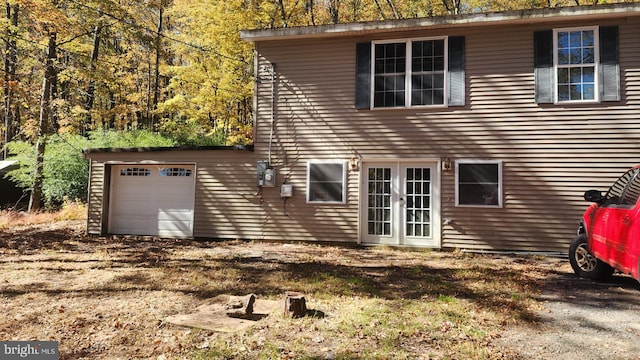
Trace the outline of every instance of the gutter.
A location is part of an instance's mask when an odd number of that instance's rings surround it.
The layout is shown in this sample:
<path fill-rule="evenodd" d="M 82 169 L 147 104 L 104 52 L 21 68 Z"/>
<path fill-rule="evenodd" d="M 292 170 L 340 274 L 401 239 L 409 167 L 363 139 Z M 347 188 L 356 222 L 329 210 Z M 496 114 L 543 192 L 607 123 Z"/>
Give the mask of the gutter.
<path fill-rule="evenodd" d="M 168 151 L 191 151 L 214 150 L 229 150 L 254 151 L 254 145 L 236 145 L 234 146 L 189 146 L 167 147 L 145 147 L 123 148 L 86 148 L 82 150 L 84 159 L 90 158 L 90 154 L 105 153 L 133 153 L 151 152 Z"/>

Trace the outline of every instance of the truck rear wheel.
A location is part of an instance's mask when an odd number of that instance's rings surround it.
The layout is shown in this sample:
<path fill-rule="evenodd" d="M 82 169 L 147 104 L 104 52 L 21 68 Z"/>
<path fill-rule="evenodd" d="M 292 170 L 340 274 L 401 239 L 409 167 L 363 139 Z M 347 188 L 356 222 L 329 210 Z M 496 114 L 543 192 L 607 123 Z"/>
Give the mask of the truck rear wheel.
<path fill-rule="evenodd" d="M 571 242 L 569 250 L 569 259 L 571 266 L 576 274 L 581 277 L 588 278 L 594 280 L 602 280 L 608 278 L 613 274 L 614 270 L 611 266 L 593 256 L 590 252 L 587 245 L 587 234 L 580 234 Z"/>

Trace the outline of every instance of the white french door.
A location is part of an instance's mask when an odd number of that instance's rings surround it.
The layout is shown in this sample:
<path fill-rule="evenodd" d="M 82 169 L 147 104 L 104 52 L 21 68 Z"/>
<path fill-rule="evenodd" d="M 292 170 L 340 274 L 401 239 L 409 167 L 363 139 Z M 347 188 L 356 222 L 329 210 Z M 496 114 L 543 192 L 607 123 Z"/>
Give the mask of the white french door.
<path fill-rule="evenodd" d="M 396 162 L 378 162 L 364 163 L 362 177 L 361 227 L 363 244 L 371 244 L 401 245 L 439 247 L 439 207 L 437 162 Z"/>

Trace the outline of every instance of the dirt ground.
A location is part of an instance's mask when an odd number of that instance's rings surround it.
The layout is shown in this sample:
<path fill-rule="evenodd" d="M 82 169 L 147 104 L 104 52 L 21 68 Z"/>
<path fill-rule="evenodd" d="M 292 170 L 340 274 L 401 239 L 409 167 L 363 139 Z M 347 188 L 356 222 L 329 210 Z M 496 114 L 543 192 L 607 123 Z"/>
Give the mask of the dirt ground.
<path fill-rule="evenodd" d="M 330 264 L 336 278 L 346 277 L 348 288 L 343 290 L 333 277 L 310 278 L 308 290 L 320 295 L 325 288 L 343 300 L 350 296 L 362 299 L 370 292 L 374 297 L 400 300 L 430 293 L 416 288 L 427 282 L 441 281 L 444 285 L 432 292 L 445 303 L 457 295 L 487 300 L 486 308 L 474 306 L 468 311 L 475 314 L 489 309 L 505 318 L 495 320 L 500 332 L 486 336 L 482 342 L 474 345 L 484 347 L 476 358 L 537 359 L 637 359 L 640 352 L 640 286 L 628 276 L 615 276 L 608 282 L 598 283 L 574 277 L 567 260 L 545 257 L 452 255 L 448 253 L 386 249 L 374 250 L 298 244 L 274 244 L 255 242 L 198 242 L 183 240 L 157 240 L 86 237 L 82 220 L 0 230 L 0 332 L 0 340 L 54 340 L 60 342 L 61 359 L 147 359 L 190 358 L 200 350 L 213 348 L 216 333 L 172 325 L 165 320 L 170 316 L 191 311 L 215 296 L 236 291 L 235 295 L 255 293 L 273 300 L 296 283 L 288 277 L 294 271 L 306 271 L 305 278 L 322 269 L 319 264 Z M 240 349 L 203 358 L 233 358 L 244 351 L 242 358 L 251 358 L 251 347 L 260 347 L 265 335 L 283 326 L 283 322 L 270 322 L 255 331 L 250 342 L 241 335 L 223 341 L 239 343 Z M 455 267 L 460 273 L 470 267 L 482 270 L 481 274 L 522 279 L 514 290 L 504 291 L 481 287 L 482 277 L 457 278 L 446 270 Z M 458 346 L 426 356 L 425 339 L 405 346 L 407 358 L 465 359 L 470 356 L 456 353 Z M 326 339 L 314 324 L 315 330 L 309 330 L 309 343 L 318 345 L 318 355 L 313 358 L 333 359 L 332 349 L 342 339 Z M 332 310 L 328 299 L 313 299 L 322 310 Z M 278 349 L 279 358 L 295 358 L 295 352 Z M 463 334 L 456 334 L 455 342 L 472 341 Z M 473 293 L 477 290 L 496 291 L 494 295 Z M 351 352 L 341 358 L 360 358 Z M 365 347 L 365 334 L 346 335 L 361 336 Z M 454 325 L 444 320 L 445 328 Z"/>

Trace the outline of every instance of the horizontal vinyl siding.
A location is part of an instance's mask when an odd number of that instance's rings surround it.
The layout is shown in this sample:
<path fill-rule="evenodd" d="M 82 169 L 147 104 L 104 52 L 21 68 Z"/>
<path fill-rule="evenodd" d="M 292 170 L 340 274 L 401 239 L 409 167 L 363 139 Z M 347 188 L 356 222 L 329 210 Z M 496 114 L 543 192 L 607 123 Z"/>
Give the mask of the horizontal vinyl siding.
<path fill-rule="evenodd" d="M 103 187 L 104 181 L 104 164 L 98 161 L 91 160 L 89 179 L 89 189 L 87 209 L 87 233 L 94 235 L 101 235 L 102 227 L 102 207 L 104 195 L 104 191 Z"/>
<path fill-rule="evenodd" d="M 246 239 L 259 239 L 261 235 L 261 217 L 260 199 L 257 192 L 255 172 L 256 165 L 255 154 L 249 151 L 235 150 L 196 150 L 190 151 L 173 150 L 169 151 L 98 153 L 89 153 L 92 160 L 92 184 L 89 205 L 89 231 L 98 235 L 100 231 L 104 172 L 104 162 L 117 163 L 155 162 L 177 164 L 196 164 L 195 210 L 194 217 L 194 238 Z"/>
<path fill-rule="evenodd" d="M 352 109 L 354 103 L 355 45 L 352 41 L 340 42 L 296 43 L 296 46 L 279 48 L 276 66 L 278 72 L 277 103 L 274 141 L 272 145 L 272 163 L 278 170 L 278 186 L 285 181 L 294 186 L 293 197 L 284 200 L 279 197 L 279 188 L 263 188 L 266 217 L 263 230 L 266 240 L 357 242 L 358 196 L 358 172 L 348 171 L 347 200 L 345 204 L 307 204 L 306 199 L 307 162 L 311 160 L 348 160 L 353 154 L 348 144 L 341 142 L 347 136 L 359 137 L 361 131 L 344 119 L 344 113 L 336 113 L 335 109 Z M 270 114 L 270 83 L 259 83 L 257 92 L 259 101 L 256 146 L 260 148 L 259 154 L 267 154 L 270 126 L 267 120 Z M 335 56 L 336 52 L 347 56 Z M 333 95 L 326 97 L 327 90 Z"/>
<path fill-rule="evenodd" d="M 357 242 L 358 210 L 358 172 L 349 172 L 348 203 L 343 205 L 305 204 L 306 161 L 310 159 L 348 159 L 354 155 L 364 159 L 405 158 L 495 159 L 503 161 L 503 183 L 504 207 L 499 209 L 455 207 L 454 171 L 443 172 L 441 180 L 442 219 L 453 220 L 442 228 L 443 247 L 492 249 L 565 251 L 574 234 L 581 213 L 589 204 L 581 198 L 585 190 L 593 188 L 605 190 L 620 173 L 640 160 L 640 24 L 634 19 L 597 23 L 551 23 L 542 27 L 526 26 L 471 28 L 457 28 L 445 33 L 436 30 L 402 33 L 397 37 L 466 36 L 466 103 L 465 107 L 359 110 L 354 107 L 355 77 L 355 43 L 383 38 L 339 38 L 331 40 L 288 40 L 257 43 L 259 62 L 276 62 L 278 71 L 277 105 L 272 148 L 272 163 L 288 175 L 279 174 L 279 185 L 285 178 L 295 186 L 294 197 L 284 204 L 277 194 L 278 189 L 265 189 L 263 206 L 266 210 L 265 237 L 271 239 L 335 241 Z M 534 102 L 533 31 L 580 25 L 620 25 L 621 102 L 575 105 L 539 105 Z M 266 154 L 269 146 L 270 83 L 257 83 L 258 106 L 255 150 L 257 154 Z"/>
<path fill-rule="evenodd" d="M 256 162 L 253 153 L 238 151 L 219 151 L 217 152 L 194 152 L 190 159 L 197 162 L 197 173 L 194 230 L 194 237 L 233 239 L 260 239 L 260 224 L 261 212 L 256 183 Z"/>

